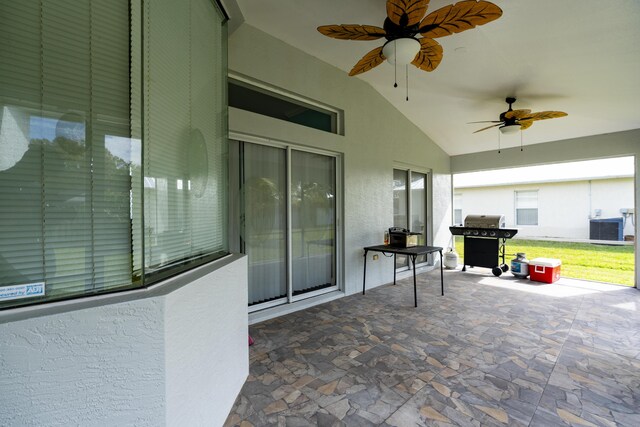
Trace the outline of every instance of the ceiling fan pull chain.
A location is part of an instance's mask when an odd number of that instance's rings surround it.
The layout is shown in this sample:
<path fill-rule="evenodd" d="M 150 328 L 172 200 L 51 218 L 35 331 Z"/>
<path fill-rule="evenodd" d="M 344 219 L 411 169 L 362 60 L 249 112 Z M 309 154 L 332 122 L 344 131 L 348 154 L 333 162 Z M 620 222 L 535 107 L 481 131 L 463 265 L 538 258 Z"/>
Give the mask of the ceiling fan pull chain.
<path fill-rule="evenodd" d="M 409 94 L 408 74 L 408 65 L 405 65 L 406 84 L 406 101 L 409 101 L 408 92 Z"/>
<path fill-rule="evenodd" d="M 498 154 L 502 153 L 501 152 L 501 135 L 500 137 L 501 132 L 498 132 L 498 137 L 499 135 L 498 142 Z"/>
<path fill-rule="evenodd" d="M 522 129 L 520 129 L 521 143 L 521 153 L 523 150 L 523 133 Z"/>
<path fill-rule="evenodd" d="M 397 61 L 394 61 L 394 88 L 396 88 L 398 87 L 397 80 Z M 396 43 L 395 39 L 393 42 L 394 44 L 394 50 L 395 52 Z"/>

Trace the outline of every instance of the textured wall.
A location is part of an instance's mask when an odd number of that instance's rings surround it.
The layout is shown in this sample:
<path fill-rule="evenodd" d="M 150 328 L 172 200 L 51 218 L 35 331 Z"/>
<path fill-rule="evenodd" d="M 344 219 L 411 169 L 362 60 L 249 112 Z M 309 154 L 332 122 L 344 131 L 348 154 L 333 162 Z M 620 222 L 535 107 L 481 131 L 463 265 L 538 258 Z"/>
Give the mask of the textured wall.
<path fill-rule="evenodd" d="M 151 292 L 174 285 L 166 294 L 132 301 L 0 323 L 0 426 L 101 426 L 130 425 L 143 426 L 222 425 L 248 373 L 247 326 L 247 285 L 246 260 L 241 258 L 216 269 L 209 265 L 157 285 Z"/>
<path fill-rule="evenodd" d="M 217 272 L 194 281 L 189 285 L 167 295 L 165 316 L 166 326 L 166 342 L 167 426 L 214 426 L 223 424 L 248 374 L 248 359 L 247 272 L 246 256 L 239 261 Z"/>
<path fill-rule="evenodd" d="M 147 299 L 36 318 L 22 321 L 0 324 L 0 426 L 67 426 L 72 425 L 95 426 L 135 424 L 142 426 L 156 426 L 164 424 L 165 389 L 164 360 L 164 301 L 160 299 Z"/>

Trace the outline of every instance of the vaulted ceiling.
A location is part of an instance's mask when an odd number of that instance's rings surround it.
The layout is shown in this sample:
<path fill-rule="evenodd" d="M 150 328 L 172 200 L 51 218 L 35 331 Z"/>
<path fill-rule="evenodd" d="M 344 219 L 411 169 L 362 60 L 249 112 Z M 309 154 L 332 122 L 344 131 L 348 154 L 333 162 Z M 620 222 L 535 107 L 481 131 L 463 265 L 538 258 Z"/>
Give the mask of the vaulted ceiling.
<path fill-rule="evenodd" d="M 483 26 L 437 39 L 444 51 L 442 62 L 434 71 L 428 73 L 409 65 L 409 101 L 405 100 L 404 70 L 398 70 L 398 88 L 394 88 L 394 67 L 387 63 L 352 78 L 366 81 L 449 154 L 454 155 L 498 149 L 499 137 L 502 147 L 517 146 L 522 142 L 526 145 L 640 128 L 640 0 L 493 0 L 503 11 L 502 17 Z M 366 41 L 337 40 L 321 35 L 315 28 L 328 24 L 365 24 L 382 26 L 386 13 L 385 0 L 236 0 L 245 22 L 348 73 L 356 62 L 370 50 L 383 44 L 384 40 Z M 536 122 L 521 134 L 501 135 L 496 128 L 473 134 L 483 124 L 466 124 L 473 121 L 494 120 L 508 107 L 504 100 L 508 96 L 517 97 L 514 109 L 557 110 L 568 112 L 568 117 Z M 455 2 L 450 0 L 431 0 L 427 14 Z"/>

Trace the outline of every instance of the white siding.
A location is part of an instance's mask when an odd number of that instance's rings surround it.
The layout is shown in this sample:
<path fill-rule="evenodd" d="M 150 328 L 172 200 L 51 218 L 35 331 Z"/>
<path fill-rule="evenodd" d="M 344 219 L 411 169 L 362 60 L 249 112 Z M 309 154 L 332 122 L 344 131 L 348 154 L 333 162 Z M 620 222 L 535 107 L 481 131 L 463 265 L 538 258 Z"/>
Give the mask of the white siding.
<path fill-rule="evenodd" d="M 601 210 L 601 218 L 621 217 L 620 208 L 632 208 L 634 204 L 634 187 L 633 178 L 619 178 L 588 181 L 579 181 L 509 185 L 468 188 L 455 188 L 456 193 L 462 194 L 463 217 L 469 214 L 505 214 L 508 227 L 518 228 L 518 237 L 545 237 L 577 239 L 589 239 L 589 220 L 595 218 L 596 208 Z M 515 191 L 538 190 L 538 226 L 516 226 L 515 221 Z M 633 234 L 634 230 L 629 220 L 624 234 Z"/>

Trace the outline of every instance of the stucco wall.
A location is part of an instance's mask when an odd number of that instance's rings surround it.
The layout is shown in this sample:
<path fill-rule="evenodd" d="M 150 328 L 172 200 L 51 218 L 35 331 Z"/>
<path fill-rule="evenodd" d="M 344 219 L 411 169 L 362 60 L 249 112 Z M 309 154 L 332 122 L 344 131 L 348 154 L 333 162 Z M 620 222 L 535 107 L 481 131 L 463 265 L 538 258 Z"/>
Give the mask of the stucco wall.
<path fill-rule="evenodd" d="M 620 208 L 633 208 L 633 178 L 620 178 L 618 179 L 602 179 L 590 181 L 580 181 L 493 186 L 454 189 L 456 194 L 461 194 L 463 219 L 467 214 L 502 214 L 506 216 L 507 226 L 518 228 L 518 237 L 546 237 L 584 239 L 589 239 L 589 220 L 595 217 L 596 208 L 601 210 L 601 218 L 621 217 Z M 525 191 L 528 190 L 538 190 L 538 225 L 521 226 L 515 224 L 515 191 Z M 626 234 L 634 234 L 633 226 L 630 220 L 625 229 Z"/>
<path fill-rule="evenodd" d="M 192 425 L 222 425 L 248 373 L 246 259 L 239 258 L 203 275 L 198 273 L 212 268 L 207 266 L 169 280 L 147 291 L 134 291 L 129 295 L 159 294 L 126 302 L 110 303 L 110 299 L 128 298 L 123 294 L 97 298 L 94 302 L 102 306 L 74 309 L 74 305 L 92 303 L 86 300 L 50 304 L 46 307 L 22 309 L 22 316 L 29 319 L 10 321 L 21 313 L 1 312 L 0 322 L 0 426 L 94 426 L 117 425 L 155 426 Z"/>
<path fill-rule="evenodd" d="M 393 224 L 392 186 L 394 166 L 432 170 L 433 190 L 431 212 L 433 228 L 432 243 L 446 247 L 451 239 L 447 227 L 450 221 L 451 181 L 449 167 L 449 156 L 394 108 L 368 84 L 283 42 L 244 23 L 229 38 L 229 68 L 232 72 L 334 107 L 344 111 L 344 135 L 335 135 L 236 109 L 230 109 L 230 131 L 341 153 L 344 160 L 344 252 L 345 292 L 349 294 L 361 291 L 363 266 L 362 247 L 381 243 L 384 230 Z M 390 259 L 382 258 L 367 263 L 367 288 L 393 281 L 393 267 Z"/>

